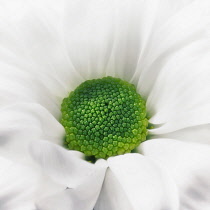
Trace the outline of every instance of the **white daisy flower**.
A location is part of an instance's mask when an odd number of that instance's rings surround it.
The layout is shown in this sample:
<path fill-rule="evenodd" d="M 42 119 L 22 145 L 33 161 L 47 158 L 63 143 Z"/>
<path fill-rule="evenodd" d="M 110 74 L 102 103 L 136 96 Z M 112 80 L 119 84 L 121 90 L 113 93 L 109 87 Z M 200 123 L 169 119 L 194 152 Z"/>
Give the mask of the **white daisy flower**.
<path fill-rule="evenodd" d="M 155 0 L 117 0 L 111 1 L 107 0 L 41 1 L 22 0 L 16 1 L 1 0 L 0 5 L 0 99 L 0 210 L 107 210 L 170 210 L 208 210 L 210 206 L 210 88 L 210 35 L 209 31 L 210 15 L 210 0 Z M 146 102 L 147 116 L 150 124 L 147 131 L 142 126 L 145 115 L 138 111 L 133 115 L 133 108 L 145 102 L 134 104 L 126 111 L 120 106 L 120 118 L 130 120 L 127 124 L 123 121 L 115 122 L 116 115 L 108 128 L 116 133 L 99 134 L 94 131 L 95 136 L 99 135 L 99 140 L 90 138 L 90 143 L 98 145 L 94 149 L 85 144 L 80 145 L 79 151 L 71 150 L 77 148 L 80 137 L 86 140 L 90 129 L 88 124 L 84 124 L 80 136 L 75 139 L 75 134 L 72 130 L 72 120 L 63 122 L 66 113 L 71 117 L 72 109 L 66 110 L 65 104 L 61 114 L 61 105 L 64 98 L 70 97 L 69 93 L 87 80 L 110 78 L 106 76 L 119 79 L 135 85 L 137 91 Z M 135 137 L 136 153 L 131 153 L 133 146 L 123 142 L 123 146 L 114 150 L 115 144 L 110 143 L 100 149 L 100 136 L 107 137 L 114 142 L 119 136 L 116 128 L 120 125 L 123 133 L 118 144 L 124 139 L 132 141 Z M 85 160 L 83 152 L 87 155 L 95 155 L 97 159 L 94 164 Z M 100 113 L 94 108 L 94 116 L 105 116 L 105 107 Z M 127 102 L 122 92 L 120 100 Z M 104 128 L 107 124 L 103 122 L 99 130 Z M 100 95 L 99 100 L 110 93 Z M 116 98 L 115 90 L 110 97 Z M 64 147 L 64 142 L 69 146 L 70 150 Z M 118 103 L 109 108 L 117 108 Z M 83 122 L 87 119 L 84 112 Z M 100 88 L 100 93 L 107 88 Z M 124 128 L 131 129 L 131 134 Z M 147 140 L 143 137 L 148 133 Z"/>

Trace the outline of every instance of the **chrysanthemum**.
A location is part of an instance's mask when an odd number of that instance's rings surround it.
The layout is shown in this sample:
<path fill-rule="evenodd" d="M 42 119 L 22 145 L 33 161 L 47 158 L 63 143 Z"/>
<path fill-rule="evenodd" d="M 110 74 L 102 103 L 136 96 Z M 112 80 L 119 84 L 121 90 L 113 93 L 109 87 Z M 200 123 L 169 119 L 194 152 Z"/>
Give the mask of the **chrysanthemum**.
<path fill-rule="evenodd" d="M 102 0 L 36 1 L 26 0 L 14 1 L 2 0 L 0 4 L 0 159 L 0 210 L 94 210 L 184 210 L 206 210 L 210 209 L 210 133 L 210 24 L 210 0 L 120 0 Z M 127 149 L 109 153 L 106 151 L 95 157 L 105 157 L 98 160 L 94 163 L 87 162 L 82 152 L 67 149 L 63 145 L 74 139 L 69 148 L 78 148 L 73 131 L 69 130 L 73 122 L 61 122 L 61 102 L 82 83 L 88 80 L 106 78 L 108 76 L 120 79 L 134 85 L 137 91 L 146 102 L 147 116 L 149 123 L 147 140 L 140 144 L 138 140 L 135 153 L 118 154 L 128 152 Z M 100 151 L 89 151 L 89 146 L 79 148 L 87 155 L 99 154 Z M 133 135 L 143 136 L 135 122 L 132 129 Z M 71 114 L 64 104 L 64 114 Z M 86 140 L 87 134 L 81 133 Z M 127 122 L 122 127 L 131 125 Z M 116 138 L 111 135 L 108 139 Z M 86 127 L 85 133 L 90 130 Z M 70 136 L 64 141 L 66 135 Z"/>

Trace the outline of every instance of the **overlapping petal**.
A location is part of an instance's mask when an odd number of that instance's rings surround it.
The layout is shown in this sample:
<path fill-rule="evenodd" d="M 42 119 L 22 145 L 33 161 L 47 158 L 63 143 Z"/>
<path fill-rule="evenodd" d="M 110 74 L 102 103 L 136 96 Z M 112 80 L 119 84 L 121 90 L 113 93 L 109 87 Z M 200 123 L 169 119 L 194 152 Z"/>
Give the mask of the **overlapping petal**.
<path fill-rule="evenodd" d="M 60 104 L 62 99 L 74 88 L 83 81 L 82 77 L 76 70 L 69 59 L 63 39 L 63 30 L 58 27 L 62 27 L 61 20 L 61 16 L 54 10 L 52 6 L 42 8 L 39 3 L 34 3 L 31 1 L 24 1 L 22 7 L 23 7 L 21 11 L 17 10 L 13 11 L 15 16 L 21 16 L 17 21 L 15 21 L 7 16 L 4 11 L 6 6 L 3 3 L 1 10 L 0 32 L 1 36 L 0 42 L 1 46 L 0 50 L 1 60 L 1 71 L 4 72 L 6 71 L 13 72 L 18 75 L 17 80 L 14 85 L 14 88 L 23 89 L 25 94 L 31 92 L 31 95 L 27 95 L 29 101 L 33 97 L 33 102 L 41 104 L 50 110 L 54 116 L 58 117 L 61 114 L 56 110 L 52 110 L 53 106 Z M 7 91 L 2 86 L 1 92 L 9 94 L 13 97 L 15 92 Z M 15 77 L 11 77 L 11 73 L 7 73 L 7 78 L 12 82 Z M 52 102 L 44 103 L 44 98 L 52 100 Z M 43 101 L 39 100 L 42 95 Z M 32 82 L 31 87 L 30 86 L 29 80 Z M 17 82 L 23 84 L 18 86 Z M 15 9 L 18 4 L 14 4 Z M 22 11 L 25 15 L 20 15 Z M 6 85 L 10 88 L 10 84 Z M 27 88 L 27 92 L 23 87 Z M 48 106 L 52 103 L 52 107 Z M 40 91 L 41 88 L 43 92 Z"/>
<path fill-rule="evenodd" d="M 34 201 L 37 199 L 40 199 L 50 195 L 50 194 L 55 193 L 63 189 L 58 185 L 48 179 L 42 173 L 38 168 L 32 167 L 29 165 L 23 165 L 16 162 L 11 161 L 1 157 L 0 160 L 0 185 L 1 189 L 0 198 L 0 206 L 1 210 L 26 210 L 35 209 L 35 205 Z"/>
<path fill-rule="evenodd" d="M 177 52 L 181 49 L 191 44 L 195 41 L 203 40 L 207 36 L 209 32 L 208 28 L 209 24 L 209 19 L 210 13 L 209 8 L 210 4 L 208 0 L 200 1 L 196 0 L 191 3 L 178 11 L 164 22 L 152 35 L 149 40 L 147 51 L 143 57 L 141 62 L 139 62 L 138 70 L 140 71 L 140 79 L 137 81 L 139 90 L 146 96 L 148 96 L 159 74 L 164 66 L 165 62 L 173 56 L 174 58 L 174 52 Z M 172 71 L 171 69 L 168 71 Z"/>
<path fill-rule="evenodd" d="M 189 140 L 191 131 L 197 126 L 195 135 L 193 135 L 193 141 L 200 141 L 199 134 L 205 132 L 203 141 L 207 142 L 208 134 L 205 128 L 210 122 L 208 117 L 210 98 L 210 89 L 209 84 L 210 76 L 208 67 L 210 58 L 209 52 L 210 48 L 209 28 L 210 24 L 210 5 L 209 1 L 194 1 L 178 12 L 157 30 L 157 32 L 151 39 L 151 48 L 149 57 L 152 61 L 151 65 L 144 66 L 140 77 L 138 88 L 148 97 L 147 106 L 150 116 L 150 123 L 156 124 L 155 129 L 150 130 L 150 134 L 154 135 L 154 137 L 169 137 L 178 136 L 179 139 L 184 140 L 186 138 L 180 136 L 183 130 Z"/>
<path fill-rule="evenodd" d="M 161 137 L 164 138 L 175 139 L 187 142 L 193 142 L 209 144 L 210 136 L 210 131 L 209 133 L 210 128 L 210 124 L 204 124 L 206 125 L 195 126 L 189 127 L 184 129 L 178 130 L 174 132 L 163 134 L 161 134 Z"/>
<path fill-rule="evenodd" d="M 28 151 L 28 147 L 31 141 L 35 141 L 41 138 L 45 138 L 45 139 L 58 144 L 62 144 L 61 140 L 64 135 L 64 129 L 56 119 L 44 108 L 38 104 L 28 103 L 18 103 L 7 107 L 0 110 L 0 146 L 0 154 L 5 157 L 9 158 L 14 161 L 30 162 L 30 156 Z"/>
<path fill-rule="evenodd" d="M 191 2 L 191 0 L 173 2 L 173 6 L 169 1 L 146 1 L 130 1 L 126 0 L 122 1 L 114 0 L 116 1 L 94 1 L 96 0 L 85 2 L 79 0 L 68 2 L 68 5 L 64 23 L 65 39 L 70 60 L 79 72 L 87 79 L 101 77 L 106 75 L 110 75 L 130 80 L 136 84 L 138 83 L 140 75 L 143 69 L 143 63 L 145 60 L 147 66 L 153 62 L 153 59 L 149 59 L 150 54 L 148 50 L 154 50 L 151 41 L 151 37 L 154 37 L 154 33 L 161 26 L 168 21 L 168 18 L 172 17 L 176 12 L 180 10 Z M 155 40 L 153 44 L 160 44 L 159 40 Z"/>
<path fill-rule="evenodd" d="M 209 180 L 210 172 L 209 162 L 210 160 L 210 146 L 194 143 L 186 143 L 174 140 L 168 139 L 160 139 L 144 142 L 140 147 L 142 154 L 155 160 L 159 164 L 167 170 L 169 174 L 174 180 L 178 186 L 180 201 L 180 210 L 186 210 L 190 209 L 195 210 L 205 210 L 209 209 L 210 185 L 210 178 Z"/>
<path fill-rule="evenodd" d="M 32 142 L 31 149 L 33 158 L 35 159 L 42 169 L 44 171 L 54 180 L 67 188 L 66 190 L 60 193 L 47 198 L 38 202 L 37 204 L 41 209 L 46 210 L 50 210 L 57 209 L 61 205 L 64 210 L 69 209 L 77 209 L 92 210 L 95 204 L 101 189 L 105 174 L 107 165 L 105 160 L 99 160 L 96 164 L 92 164 L 87 162 L 80 158 L 75 155 L 75 151 L 69 151 L 62 148 L 54 144 L 44 141 Z"/>
<path fill-rule="evenodd" d="M 178 138 L 184 141 L 186 136 L 190 136 L 191 131 L 196 127 L 196 134 L 194 130 L 193 141 L 203 141 L 207 142 L 209 132 L 205 128 L 210 122 L 209 114 L 210 98 L 210 92 L 209 83 L 210 77 L 208 68 L 210 59 L 209 48 L 210 45 L 206 45 L 206 43 L 210 43 L 208 39 L 204 41 L 199 41 L 184 49 L 179 52 L 175 53 L 175 55 L 163 69 L 148 99 L 148 107 L 151 111 L 152 115 L 150 122 L 156 124 L 161 124 L 156 129 L 150 130 L 150 134 L 160 137 L 180 136 Z M 183 137 L 178 133 L 184 129 L 185 133 Z M 201 133 L 205 138 L 200 138 Z M 173 71 L 169 70 L 173 67 Z M 170 71 L 170 75 L 166 73 Z"/>
<path fill-rule="evenodd" d="M 147 210 L 154 210 L 165 209 L 178 210 L 179 205 L 178 194 L 175 184 L 173 182 L 165 171 L 154 163 L 154 162 L 139 154 L 127 154 L 122 156 L 112 157 L 107 160 L 109 166 L 100 196 L 95 209 L 98 210 L 107 210 L 105 209 L 116 210 L 118 209 L 127 210 L 127 209 L 134 210 L 142 209 Z"/>

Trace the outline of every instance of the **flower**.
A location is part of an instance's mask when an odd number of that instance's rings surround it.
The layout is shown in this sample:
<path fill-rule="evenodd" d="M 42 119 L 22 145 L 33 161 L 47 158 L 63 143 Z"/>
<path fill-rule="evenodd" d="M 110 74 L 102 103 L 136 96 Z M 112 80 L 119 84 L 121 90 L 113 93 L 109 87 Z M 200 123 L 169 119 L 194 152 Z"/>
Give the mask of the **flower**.
<path fill-rule="evenodd" d="M 133 0 L 109 1 L 98 0 L 88 1 L 27 1 L 23 0 L 16 2 L 1 1 L 0 44 L 1 79 L 0 88 L 1 97 L 0 126 L 1 145 L 0 150 L 0 184 L 1 188 L 0 199 L 1 210 L 27 210 L 31 209 L 48 210 L 66 209 L 99 210 L 115 209 L 126 210 L 142 209 L 147 210 L 179 209 L 183 210 L 192 209 L 207 210 L 210 205 L 210 167 L 209 126 L 210 122 L 209 95 L 210 78 L 209 65 L 209 26 L 210 4 L 208 0 L 199 1 L 177 0 L 137 1 Z M 147 100 L 147 109 L 154 129 L 149 130 L 150 139 L 141 144 L 138 149 L 139 154 L 127 154 L 98 160 L 94 165 L 84 161 L 81 153 L 62 148 L 63 128 L 59 122 L 61 101 L 84 80 L 95 78 L 100 78 L 108 75 L 121 78 L 136 85 L 137 89 Z"/>

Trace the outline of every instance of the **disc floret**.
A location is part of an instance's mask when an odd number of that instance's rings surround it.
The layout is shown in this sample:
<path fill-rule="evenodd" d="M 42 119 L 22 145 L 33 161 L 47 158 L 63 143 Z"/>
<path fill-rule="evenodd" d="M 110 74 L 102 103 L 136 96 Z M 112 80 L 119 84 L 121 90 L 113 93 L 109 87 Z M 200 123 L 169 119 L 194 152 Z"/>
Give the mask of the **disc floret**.
<path fill-rule="evenodd" d="M 127 82 L 117 78 L 109 77 L 105 77 L 101 79 L 88 80 L 84 82 L 73 91 L 72 91 L 68 97 L 64 99 L 61 106 L 62 116 L 61 122 L 65 129 L 66 133 L 65 144 L 69 149 L 81 151 L 88 156 L 93 156 L 96 158 L 103 158 L 105 159 L 109 157 L 131 152 L 135 148 L 142 142 L 146 140 L 148 121 L 146 117 L 146 102 L 136 91 L 135 86 Z"/>

